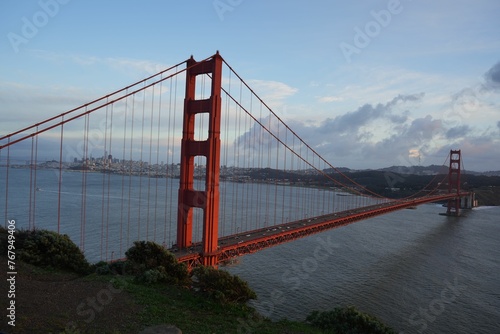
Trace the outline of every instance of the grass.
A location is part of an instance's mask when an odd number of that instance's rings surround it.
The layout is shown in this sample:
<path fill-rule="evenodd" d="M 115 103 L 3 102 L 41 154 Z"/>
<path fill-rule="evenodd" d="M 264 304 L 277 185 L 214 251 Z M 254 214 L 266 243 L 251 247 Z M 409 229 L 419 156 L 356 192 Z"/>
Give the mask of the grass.
<path fill-rule="evenodd" d="M 16 314 L 17 322 L 15 327 L 6 326 L 5 322 L 0 323 L 0 332 L 19 333 L 30 333 L 35 332 L 72 334 L 79 333 L 138 333 L 143 329 L 151 326 L 163 324 L 175 325 L 185 334 L 241 333 L 296 334 L 302 333 L 307 334 L 322 333 L 322 331 L 305 323 L 284 320 L 275 322 L 263 317 L 247 304 L 222 302 L 197 292 L 182 286 L 162 283 L 146 284 L 137 282 L 136 276 L 128 275 L 112 275 L 109 270 L 99 265 L 91 267 L 97 272 L 82 277 L 83 270 L 76 270 L 79 274 L 52 268 L 41 268 L 16 259 Z M 208 278 L 217 285 L 206 291 L 215 291 L 214 297 L 226 294 L 226 289 L 235 289 L 233 280 L 219 282 L 220 275 Z M 5 254 L 0 254 L 0 267 L 7 268 L 7 258 Z M 8 282 L 4 279 L 0 284 L 0 290 L 8 291 Z M 6 240 L 6 233 L 0 229 L 0 247 Z M 202 282 L 204 275 L 198 275 L 198 283 Z M 124 268 L 114 263 L 113 269 Z M 65 243 L 61 253 L 67 252 Z M 108 273 L 107 275 L 100 275 L 96 273 Z M 83 263 L 86 268 L 88 263 Z"/>
<path fill-rule="evenodd" d="M 157 285 L 151 286 L 140 285 L 130 282 L 124 290 L 131 294 L 136 302 L 144 306 L 142 313 L 138 315 L 142 324 L 149 326 L 157 324 L 172 324 L 181 329 L 184 334 L 225 333 L 268 333 L 272 334 L 293 333 L 322 333 L 303 323 L 287 321 L 273 322 L 258 315 L 255 310 L 245 305 L 235 304 L 221 304 L 198 295 L 186 289 L 174 286 Z"/>
<path fill-rule="evenodd" d="M 116 278 L 116 276 L 91 274 L 83 280 L 101 282 L 106 284 L 112 282 L 116 288 L 123 288 L 133 301 L 141 307 L 142 311 L 135 315 L 133 322 L 128 327 L 126 322 L 133 319 L 117 319 L 124 327 L 136 328 L 139 323 L 141 328 L 162 324 L 171 324 L 181 329 L 183 334 L 244 333 L 258 334 L 263 333 L 274 334 L 295 333 L 314 334 L 323 332 L 304 323 L 284 320 L 274 322 L 261 316 L 251 307 L 240 304 L 223 304 L 199 295 L 188 289 L 177 286 L 161 284 L 145 285 L 136 283 L 132 276 Z M 117 331 L 112 332 L 108 333 L 121 333 Z"/>

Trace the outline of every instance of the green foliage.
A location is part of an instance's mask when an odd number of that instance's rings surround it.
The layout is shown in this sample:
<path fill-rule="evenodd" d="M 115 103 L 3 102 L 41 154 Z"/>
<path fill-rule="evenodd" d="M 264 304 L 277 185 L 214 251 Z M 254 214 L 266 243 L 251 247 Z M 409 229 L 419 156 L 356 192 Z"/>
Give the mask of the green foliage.
<path fill-rule="evenodd" d="M 136 276 L 136 280 L 141 283 L 148 284 L 152 284 L 171 281 L 170 280 L 170 278 L 165 269 L 163 266 L 160 266 L 154 269 L 149 269 L 140 274 L 141 275 Z"/>
<path fill-rule="evenodd" d="M 16 245 L 18 249 L 22 247 L 19 251 L 20 259 L 28 263 L 38 266 L 73 271 L 81 274 L 85 274 L 89 272 L 90 266 L 80 249 L 75 245 L 67 235 L 45 230 L 34 230 L 18 232 L 20 243 Z"/>
<path fill-rule="evenodd" d="M 127 270 L 136 276 L 136 281 L 145 284 L 166 283 L 182 285 L 186 286 L 191 285 L 196 290 L 212 298 L 217 301 L 225 303 L 243 303 L 251 299 L 255 299 L 256 295 L 243 280 L 226 272 L 209 267 L 200 266 L 193 269 L 190 277 L 186 265 L 178 262 L 174 255 L 161 246 L 153 242 L 141 241 L 136 241 L 132 247 L 126 252 L 127 262 Z M 105 274 L 109 272 L 109 268 L 101 264 L 95 272 L 101 272 Z"/>
<path fill-rule="evenodd" d="M 97 275 L 106 275 L 111 274 L 110 268 L 108 263 L 104 261 L 101 261 L 93 265 L 93 268 Z"/>
<path fill-rule="evenodd" d="M 200 266 L 193 269 L 192 273 L 193 287 L 200 292 L 220 302 L 233 303 L 244 303 L 251 299 L 255 299 L 257 297 L 255 293 L 248 285 L 248 283 L 242 280 L 237 276 L 222 270 L 218 270 L 211 267 Z"/>
<path fill-rule="evenodd" d="M 169 252 L 163 247 L 153 242 L 145 241 L 136 241 L 132 247 L 125 254 L 130 265 L 126 267 L 130 269 L 131 273 L 136 274 L 137 281 L 148 283 L 164 282 L 168 283 L 184 285 L 189 284 L 189 276 L 187 267 L 184 263 L 179 263 L 173 254 Z"/>
<path fill-rule="evenodd" d="M 345 308 L 336 308 L 332 311 L 323 312 L 315 311 L 310 314 L 306 319 L 310 324 L 323 330 L 329 333 L 348 334 L 366 333 L 367 334 L 395 334 L 396 332 L 382 323 L 377 318 L 361 312 L 354 307 L 350 306 Z"/>
<path fill-rule="evenodd" d="M 9 235 L 10 235 L 9 231 L 13 232 L 7 229 L 0 225 L 0 255 L 8 255 L 8 245 Z M 15 230 L 14 235 L 13 233 L 15 249 L 18 250 L 22 249 L 24 247 L 24 243 L 31 231 L 25 230 Z M 12 237 L 11 238 L 12 241 Z"/>
<path fill-rule="evenodd" d="M 123 275 L 127 274 L 127 266 L 128 262 L 126 261 L 117 261 L 109 263 L 104 261 L 101 261 L 93 265 L 93 270 L 96 274 L 101 275 Z"/>

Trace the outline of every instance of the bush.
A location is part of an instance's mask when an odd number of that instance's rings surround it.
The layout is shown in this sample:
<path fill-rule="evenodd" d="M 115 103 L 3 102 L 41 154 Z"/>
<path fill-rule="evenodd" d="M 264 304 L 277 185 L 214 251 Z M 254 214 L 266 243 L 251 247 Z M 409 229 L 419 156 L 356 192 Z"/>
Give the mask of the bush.
<path fill-rule="evenodd" d="M 19 250 L 20 259 L 26 262 L 37 266 L 48 267 L 76 272 L 81 274 L 85 274 L 89 272 L 90 266 L 80 249 L 75 245 L 67 235 L 45 230 L 35 230 L 31 231 L 23 231 L 18 233 L 20 242 L 17 246 L 22 249 Z"/>
<path fill-rule="evenodd" d="M 132 247 L 125 253 L 130 266 L 130 270 L 135 274 L 138 281 L 153 283 L 160 282 L 164 282 L 183 285 L 188 284 L 189 280 L 189 276 L 187 267 L 184 263 L 179 263 L 173 254 L 169 252 L 163 247 L 153 242 L 145 241 L 136 241 Z"/>
<path fill-rule="evenodd" d="M 24 247 L 24 243 L 27 238 L 33 231 L 27 230 L 15 230 L 14 234 L 15 238 L 15 247 L 18 251 Z M 8 242 L 9 230 L 5 228 L 2 226 L 0 226 L 0 254 L 6 256 L 8 253 Z"/>
<path fill-rule="evenodd" d="M 101 275 L 125 275 L 127 272 L 126 267 L 127 269 L 127 262 L 125 261 L 117 261 L 109 263 L 104 261 L 100 261 L 92 266 L 96 274 Z"/>
<path fill-rule="evenodd" d="M 146 284 L 152 284 L 164 282 L 168 282 L 170 280 L 168 275 L 164 267 L 160 266 L 154 269 L 149 269 L 144 272 L 136 277 L 136 281 Z"/>
<path fill-rule="evenodd" d="M 330 333 L 349 334 L 365 333 L 368 334 L 395 334 L 396 332 L 381 322 L 376 318 L 367 314 L 360 312 L 356 308 L 351 306 L 352 307 L 340 308 L 336 308 L 332 311 L 321 312 L 317 311 L 312 312 L 305 320 L 312 325 Z"/>
<path fill-rule="evenodd" d="M 210 267 L 198 266 L 192 270 L 193 287 L 201 293 L 205 294 L 214 299 L 220 302 L 233 303 L 244 303 L 251 299 L 255 299 L 257 297 L 255 293 L 248 285 L 248 283 L 242 280 L 237 275 L 232 275 L 228 272 Z"/>

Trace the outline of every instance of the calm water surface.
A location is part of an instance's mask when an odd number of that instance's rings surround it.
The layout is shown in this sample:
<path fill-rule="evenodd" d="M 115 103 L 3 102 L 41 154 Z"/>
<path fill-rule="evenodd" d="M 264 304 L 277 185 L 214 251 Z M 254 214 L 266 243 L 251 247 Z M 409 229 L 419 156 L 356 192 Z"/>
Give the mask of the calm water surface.
<path fill-rule="evenodd" d="M 439 216 L 445 209 L 438 205 L 421 205 L 415 210 L 403 210 L 295 241 L 240 258 L 239 263 L 226 269 L 248 281 L 259 297 L 253 304 L 264 315 L 274 319 L 286 318 L 302 321 L 313 310 L 329 310 L 339 306 L 354 305 L 363 311 L 373 314 L 399 331 L 406 333 L 500 333 L 500 207 L 484 207 L 468 211 L 466 216 L 458 218 Z M 149 203 L 147 193 L 138 194 L 136 189 L 141 182 L 143 188 L 149 183 L 147 178 L 126 178 L 111 176 L 110 188 L 103 189 L 103 175 L 89 173 L 87 182 L 85 242 L 85 254 L 90 261 L 98 261 L 105 253 L 118 258 L 134 240 L 146 238 L 170 245 L 175 239 L 175 214 L 170 213 L 176 208 L 178 183 L 156 189 L 156 180 L 150 184 Z M 29 201 L 36 201 L 36 209 L 31 213 L 38 228 L 56 229 L 53 206 L 57 202 L 58 172 L 51 170 L 37 171 L 37 184 L 40 188 L 35 197 L 29 192 L 30 172 L 26 169 L 9 169 L 9 192 L 7 213 L 5 207 L 6 169 L 0 167 L 0 218 L 15 219 L 19 228 L 28 227 L 30 214 L 27 209 Z M 64 172 L 62 188 L 61 232 L 69 235 L 78 244 L 81 238 L 82 173 Z M 229 202 L 221 215 L 230 220 L 233 215 L 248 216 L 262 214 L 258 208 L 248 208 L 242 213 Z M 232 197 L 238 190 L 238 185 L 228 183 L 221 185 L 222 196 Z M 103 217 L 108 222 L 105 226 L 100 223 Z M 299 203 L 293 197 L 288 202 Z M 103 204 L 111 210 L 101 210 Z M 195 233 L 199 233 L 200 227 L 195 228 Z M 103 191 L 110 195 L 102 196 Z"/>
<path fill-rule="evenodd" d="M 259 297 L 254 304 L 262 313 L 274 319 L 286 318 L 302 320 L 313 310 L 329 310 L 339 306 L 354 305 L 363 311 L 373 314 L 399 331 L 406 333 L 500 333 L 500 207 L 484 207 L 469 211 L 466 217 L 454 218 L 437 215 L 445 209 L 437 205 L 424 205 L 415 210 L 405 210 L 360 222 L 243 257 L 239 265 L 228 269 L 233 273 L 240 275 L 255 289 Z"/>

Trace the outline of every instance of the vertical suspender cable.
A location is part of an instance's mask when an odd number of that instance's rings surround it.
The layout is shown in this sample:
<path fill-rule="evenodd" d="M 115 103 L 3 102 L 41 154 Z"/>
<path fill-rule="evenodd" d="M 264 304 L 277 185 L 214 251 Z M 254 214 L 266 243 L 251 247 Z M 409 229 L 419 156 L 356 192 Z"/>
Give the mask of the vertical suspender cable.
<path fill-rule="evenodd" d="M 107 166 L 106 162 L 107 156 L 107 144 L 108 114 L 108 106 L 106 106 L 105 119 L 104 138 L 103 155 L 100 160 L 102 176 L 101 207 L 101 225 L 100 248 L 100 258 L 101 262 L 104 258 L 103 256 L 104 250 L 104 245 L 105 239 L 104 241 L 105 211 L 105 189 L 106 191 L 105 183 L 106 185 Z"/>
<path fill-rule="evenodd" d="M 109 220 L 110 204 L 111 180 L 111 176 L 112 170 L 107 174 L 107 197 L 106 228 L 106 246 L 105 248 L 106 260 L 108 260 L 109 232 Z M 107 160 L 108 169 L 112 169 L 112 161 L 113 158 L 112 153 L 113 125 L 114 103 L 110 105 L 110 113 L 109 136 L 109 148 Z"/>
<path fill-rule="evenodd" d="M 34 229 L 33 214 L 33 209 L 34 211 L 33 204 L 34 199 L 33 196 L 34 196 L 33 191 L 33 174 L 34 154 L 34 137 L 31 137 L 32 141 L 31 145 L 31 149 L 30 170 L 30 174 L 29 205 L 29 219 L 28 221 L 29 225 L 29 229 Z"/>
<path fill-rule="evenodd" d="M 287 222 L 289 221 L 296 220 L 292 217 L 294 216 L 293 208 L 294 206 L 292 202 L 293 197 L 297 196 L 297 188 L 296 182 L 297 174 L 295 174 L 294 177 L 295 179 L 292 181 L 291 179 L 291 183 L 290 192 L 291 192 L 289 200 L 289 211 L 288 215 Z M 294 168 L 294 156 L 292 153 L 290 156 L 290 168 L 292 172 L 296 172 Z M 295 136 L 292 135 L 292 150 L 295 150 Z"/>
<path fill-rule="evenodd" d="M 277 225 L 277 217 L 278 197 L 278 183 L 279 173 L 278 175 L 279 167 L 279 154 L 280 152 L 279 147 L 279 143 L 280 142 L 276 141 L 276 151 L 275 170 L 276 176 L 274 181 L 275 185 L 274 190 L 274 213 L 273 211 L 274 217 L 274 221 L 273 225 Z M 280 138 L 280 125 L 278 121 L 277 126 L 277 137 Z"/>
<path fill-rule="evenodd" d="M 61 201 L 62 179 L 62 160 L 63 144 L 64 124 L 61 124 L 60 144 L 59 161 L 59 165 L 58 186 L 58 198 L 57 219 L 57 232 L 60 233 L 61 213 Z M 62 121 L 64 121 L 64 116 L 62 116 Z"/>
<path fill-rule="evenodd" d="M 33 229 L 37 228 L 36 227 L 36 194 L 36 190 L 38 186 L 37 183 L 37 179 L 38 149 L 38 133 L 35 137 L 35 152 L 34 157 L 35 161 L 34 162 L 34 189 L 35 189 L 33 197 L 33 212 L 32 210 L 33 218 Z M 38 126 L 37 128 L 37 133 L 38 131 Z"/>
<path fill-rule="evenodd" d="M 172 183 L 171 178 L 174 178 L 173 171 L 173 162 L 171 158 L 170 150 L 174 150 L 171 147 L 171 137 L 174 138 L 173 134 L 174 130 L 171 123 L 172 107 L 173 83 L 173 79 L 170 77 L 169 94 L 168 112 L 167 137 L 167 145 L 166 154 L 167 152 L 166 160 L 167 164 L 166 168 L 165 199 L 164 221 L 163 244 L 166 244 L 167 240 L 170 242 L 171 240 L 172 213 L 173 209 L 167 210 L 167 203 L 173 203 L 172 192 L 168 193 L 169 181 L 172 188 Z M 167 219 L 167 211 L 170 215 L 171 218 Z M 168 240 L 167 237 L 167 223 L 168 225 Z"/>
<path fill-rule="evenodd" d="M 153 239 L 156 243 L 157 218 L 158 200 L 158 186 L 161 168 L 160 170 L 160 142 L 161 120 L 162 98 L 162 90 L 163 80 L 160 84 L 160 90 L 158 102 L 158 107 L 157 130 L 156 153 L 156 161 L 155 184 L 155 193 L 154 216 L 154 230 Z M 165 246 L 165 242 L 163 240 L 163 246 Z"/>
<path fill-rule="evenodd" d="M 286 191 L 290 190 L 291 188 L 286 185 L 287 179 L 286 181 L 287 178 L 284 178 L 284 183 L 282 186 L 282 208 L 281 219 L 281 223 L 285 223 L 285 195 Z M 283 166 L 284 176 L 286 177 L 287 173 L 287 169 L 286 171 L 287 165 L 287 149 L 285 146 L 284 151 L 284 161 Z M 286 128 L 285 129 L 285 143 L 289 144 L 288 143 L 288 132 Z"/>
<path fill-rule="evenodd" d="M 253 133 L 251 136 L 252 140 L 251 151 L 251 156 L 249 160 L 251 160 L 251 166 L 252 170 L 255 170 L 256 165 L 255 153 L 257 149 L 257 137 L 258 133 L 256 124 L 252 125 L 252 121 L 250 119 L 250 128 Z M 252 208 L 258 208 L 260 205 L 258 198 L 259 193 L 257 188 L 255 184 L 251 183 L 252 193 L 252 203 L 253 201 Z M 260 216 L 259 218 L 258 211 L 256 215 L 254 210 L 255 219 L 253 228 L 256 229 L 261 227 L 259 222 Z M 251 99 L 253 99 L 253 94 L 251 94 Z"/>
<path fill-rule="evenodd" d="M 133 161 L 133 147 L 134 129 L 135 107 L 135 94 L 133 94 L 132 97 L 131 125 L 130 143 L 129 154 L 129 168 L 128 199 L 128 206 L 127 237 L 127 248 L 130 244 L 130 235 L 131 213 L 131 205 L 132 183 Z M 140 202 L 138 205 L 140 206 Z"/>
<path fill-rule="evenodd" d="M 244 118 L 244 122 L 243 126 L 244 132 L 242 135 L 243 139 L 243 163 L 242 168 L 247 168 L 247 153 L 249 150 L 247 143 L 247 138 L 246 134 L 250 134 L 249 130 L 247 133 L 247 117 L 243 114 Z M 241 183 L 242 187 L 242 210 L 250 210 L 249 206 L 249 194 L 248 192 L 249 188 L 249 184 L 246 179 Z M 251 229 L 250 220 L 250 215 L 245 215 L 245 232 Z M 251 101 L 250 102 L 250 111 L 252 106 Z M 246 204 L 243 205 L 244 199 Z"/>
<path fill-rule="evenodd" d="M 257 193 L 257 216 L 260 221 L 256 222 L 259 226 L 263 223 L 266 221 L 263 222 L 263 213 L 262 206 L 263 208 L 262 197 L 262 191 L 265 186 L 265 180 L 260 180 L 259 189 Z M 262 127 L 259 126 L 258 138 L 259 144 L 259 149 L 257 153 L 258 158 L 258 165 L 260 171 L 263 167 L 262 156 L 264 151 L 262 146 L 264 145 L 264 140 L 263 136 L 264 132 Z M 262 120 L 262 102 L 259 106 L 259 120 L 263 121 Z M 262 176 L 259 176 L 259 180 L 260 178 Z"/>
<path fill-rule="evenodd" d="M 174 91 L 173 108 L 173 113 L 172 132 L 171 130 L 172 136 L 172 142 L 173 148 L 175 147 L 173 143 L 174 143 L 175 139 L 176 120 L 177 100 L 178 77 L 176 74 L 175 79 Z M 176 214 L 177 210 L 170 210 L 169 234 L 169 240 L 173 240 L 172 233 L 172 226 L 174 222 L 173 216 Z M 174 197 L 174 184 L 171 179 L 170 184 L 170 198 L 173 199 Z M 172 149 L 170 154 L 171 158 L 172 164 L 174 160 L 174 149 Z M 170 111 L 169 112 L 169 124 L 170 122 Z M 176 170 L 172 172 L 176 174 Z"/>
<path fill-rule="evenodd" d="M 266 219 L 266 223 L 268 227 L 270 224 L 270 209 L 269 204 L 270 200 L 269 195 L 270 197 L 270 191 L 271 187 L 269 182 L 265 182 L 266 186 L 266 215 L 265 213 Z M 268 137 L 267 154 L 267 162 L 266 166 L 269 168 L 269 172 L 271 172 L 271 152 L 272 142 L 271 137 Z M 268 129 L 271 129 L 271 115 L 268 115 Z M 265 134 L 266 136 L 267 138 L 267 134 Z M 269 179 L 269 174 L 268 177 Z"/>
<path fill-rule="evenodd" d="M 142 223 L 141 218 L 142 196 L 142 184 L 144 164 L 143 159 L 144 137 L 145 114 L 146 94 L 146 89 L 143 89 L 142 113 L 141 124 L 142 129 L 141 134 L 140 148 L 139 173 L 139 200 L 138 211 L 137 240 L 141 240 L 141 227 Z"/>
<path fill-rule="evenodd" d="M 85 250 L 85 244 L 86 222 L 86 203 L 87 177 L 87 171 L 89 167 L 88 154 L 88 142 L 89 126 L 89 122 L 90 114 L 85 114 L 84 119 L 84 126 L 83 133 L 84 139 L 83 146 L 82 167 L 83 165 L 82 176 L 82 187 L 81 210 L 81 242 L 80 246 L 83 253 Z"/>
<path fill-rule="evenodd" d="M 147 202 L 146 225 L 146 240 L 149 240 L 149 233 L 150 213 L 150 209 L 151 179 L 151 175 L 152 153 L 153 128 L 154 120 L 154 106 L 155 90 L 156 86 L 152 86 L 151 107 L 150 119 L 149 140 L 149 154 L 147 172 L 148 181 L 147 190 Z"/>
<path fill-rule="evenodd" d="M 124 126 L 123 135 L 122 157 L 120 165 L 121 181 L 121 199 L 120 218 L 119 247 L 119 252 L 120 256 L 123 256 L 123 226 L 124 210 L 125 188 L 125 171 L 126 165 L 125 161 L 126 143 L 127 130 L 128 114 L 128 96 L 125 100 Z M 126 95 L 128 92 L 128 88 L 125 93 Z"/>
<path fill-rule="evenodd" d="M 4 220 L 5 228 L 7 228 L 8 217 L 8 210 L 9 180 L 10 159 L 10 146 L 11 145 L 7 146 L 6 169 L 5 180 L 6 178 L 5 197 L 5 218 Z M 10 137 L 7 140 L 8 145 L 10 142 Z M 0 155 L 2 151 L 0 149 Z"/>
<path fill-rule="evenodd" d="M 226 94 L 225 107 L 224 132 L 223 153 L 223 160 L 222 158 L 224 168 L 223 169 L 225 178 L 229 175 L 227 173 L 228 161 L 229 132 L 230 103 L 230 98 L 226 95 L 230 95 L 231 87 L 231 81 L 232 77 L 231 75 L 232 71 L 229 71 L 228 78 L 228 89 Z M 224 235 L 231 233 L 234 233 L 234 231 L 229 232 L 225 229 L 232 229 L 234 220 L 228 220 L 226 216 L 227 201 L 228 197 L 227 188 L 227 179 L 225 179 L 224 183 L 223 193 L 221 206 L 222 210 L 222 215 L 218 218 L 223 224 Z M 231 222 L 231 226 L 226 225 L 228 221 Z"/>
<path fill-rule="evenodd" d="M 237 140 L 238 140 L 239 133 L 235 133 L 235 138 L 233 141 L 233 159 L 234 163 L 233 164 L 235 168 L 233 173 L 232 188 L 232 205 L 231 203 L 232 208 L 232 212 L 231 217 L 237 217 L 237 192 L 236 183 L 239 176 L 237 173 L 238 164 L 237 157 L 237 148 L 238 144 Z M 238 120 L 240 116 L 240 110 L 236 105 L 235 109 L 234 128 L 237 129 Z M 235 226 L 235 231 L 233 234 L 238 232 L 238 226 L 239 222 L 235 219 L 233 219 Z"/>

